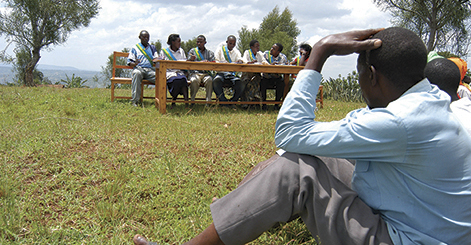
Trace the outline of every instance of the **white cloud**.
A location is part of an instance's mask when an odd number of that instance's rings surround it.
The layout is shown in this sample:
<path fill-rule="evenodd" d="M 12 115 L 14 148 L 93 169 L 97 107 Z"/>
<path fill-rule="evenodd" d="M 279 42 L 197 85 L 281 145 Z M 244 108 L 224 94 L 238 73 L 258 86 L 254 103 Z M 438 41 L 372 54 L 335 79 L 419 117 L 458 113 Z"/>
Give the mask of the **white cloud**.
<path fill-rule="evenodd" d="M 288 6 L 301 31 L 298 41 L 313 44 L 325 35 L 356 29 L 362 29 L 376 27 L 382 27 L 388 25 L 389 16 L 375 7 L 371 0 L 328 0 L 310 1 L 290 0 L 286 1 L 278 0 L 273 0 L 268 3 L 260 0 L 224 1 L 162 0 L 164 1 L 144 0 L 131 1 L 127 0 L 101 0 L 99 15 L 91 21 L 91 26 L 72 32 L 66 44 L 54 47 L 49 51 L 42 51 L 41 64 L 72 66 L 80 69 L 93 70 L 100 70 L 112 52 L 121 50 L 126 47 L 130 47 L 137 43 L 140 30 L 148 30 L 151 36 L 151 41 L 161 40 L 164 46 L 170 33 L 179 33 L 184 41 L 201 34 L 206 35 L 208 42 L 207 47 L 213 50 L 231 34 L 237 35 L 237 31 L 243 26 L 257 29 L 263 18 L 277 5 L 282 12 Z M 337 77 L 338 74 L 346 75 L 355 69 L 355 56 L 331 59 L 336 62 L 328 61 L 324 69 L 324 75 Z M 0 37 L 0 47 L 4 46 L 5 40 Z"/>

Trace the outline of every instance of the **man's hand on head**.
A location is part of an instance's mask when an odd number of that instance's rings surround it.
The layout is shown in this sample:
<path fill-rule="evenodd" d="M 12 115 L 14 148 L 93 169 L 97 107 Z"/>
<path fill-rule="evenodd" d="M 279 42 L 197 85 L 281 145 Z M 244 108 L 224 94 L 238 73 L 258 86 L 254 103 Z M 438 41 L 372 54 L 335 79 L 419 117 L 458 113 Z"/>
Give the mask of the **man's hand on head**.
<path fill-rule="evenodd" d="M 330 35 L 323 38 L 314 45 L 311 52 L 310 58 L 305 67 L 305 69 L 312 69 L 321 72 L 323 66 L 328 57 L 334 55 L 346 55 L 366 50 L 370 50 L 378 48 L 381 46 L 381 40 L 377 39 L 370 39 L 372 35 L 373 35 L 384 29 L 372 29 L 348 32 Z"/>

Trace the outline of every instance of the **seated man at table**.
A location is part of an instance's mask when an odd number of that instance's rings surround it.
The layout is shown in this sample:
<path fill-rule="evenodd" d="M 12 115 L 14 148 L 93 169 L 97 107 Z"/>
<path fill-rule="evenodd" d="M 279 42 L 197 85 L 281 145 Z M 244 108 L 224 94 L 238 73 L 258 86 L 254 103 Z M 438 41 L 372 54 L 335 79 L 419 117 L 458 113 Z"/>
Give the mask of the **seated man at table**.
<path fill-rule="evenodd" d="M 213 81 L 213 89 L 219 101 L 228 101 L 223 90 L 224 86 L 228 86 L 232 87 L 233 91 L 233 96 L 229 101 L 236 101 L 240 98 L 245 87 L 244 83 L 242 82 L 240 78 L 235 75 L 235 72 L 218 72 Z M 226 44 L 216 50 L 215 57 L 215 62 L 230 63 L 242 63 L 242 59 L 240 51 L 236 48 L 235 48 L 237 40 L 235 36 L 231 35 L 227 37 Z"/>
<path fill-rule="evenodd" d="M 137 106 L 141 102 L 140 97 L 142 92 L 141 87 L 142 80 L 145 79 L 155 83 L 155 72 L 154 63 L 158 58 L 158 54 L 156 49 L 154 45 L 149 44 L 150 35 L 146 30 L 142 30 L 139 35 L 140 43 L 136 44 L 136 46 L 132 48 L 128 55 L 127 64 L 133 68 L 132 75 L 132 83 L 131 87 L 132 91 L 132 97 L 131 102 L 133 106 Z"/>
<path fill-rule="evenodd" d="M 189 81 L 190 79 L 190 93 L 191 101 L 195 101 L 195 98 L 198 90 L 201 85 L 205 86 L 206 94 L 206 102 L 211 101 L 211 98 L 213 90 L 213 80 L 211 74 L 207 71 L 191 71 Z M 188 54 L 188 60 L 192 61 L 205 62 L 211 62 L 215 60 L 215 57 L 213 52 L 205 47 L 206 39 L 204 35 L 198 35 L 196 43 L 197 43 L 197 47 L 190 50 Z"/>
<path fill-rule="evenodd" d="M 291 63 L 290 61 L 290 65 L 303 66 L 305 66 L 307 62 L 309 59 L 310 53 L 312 49 L 312 48 L 309 44 L 305 43 L 302 43 L 299 47 L 299 56 L 295 58 Z"/>
<path fill-rule="evenodd" d="M 355 31 L 327 36 L 315 44 L 305 69 L 300 72 L 279 113 L 276 125 L 275 144 L 286 152 L 279 156 L 273 157 L 266 167 L 229 194 L 211 204 L 212 224 L 186 244 L 244 244 L 255 239 L 265 231 L 277 224 L 290 221 L 293 217 L 300 216 L 312 235 L 323 244 L 467 244 L 471 239 L 471 153 L 471 137 L 449 109 L 450 97 L 425 79 L 424 70 L 427 60 L 427 50 L 421 39 L 413 32 L 403 28 L 394 27 L 386 29 Z M 357 66 L 361 90 L 368 106 L 351 112 L 340 121 L 320 122 L 315 120 L 316 97 L 322 77 L 320 73 L 326 60 L 332 55 L 345 55 L 359 52 Z M 315 155 L 329 157 L 355 159 L 356 165 L 340 163 L 331 158 L 319 158 Z M 133 241 L 137 244 L 148 244 L 142 236 L 136 235 Z M 348 174 L 353 178 L 347 178 L 341 177 Z"/>
<path fill-rule="evenodd" d="M 267 93 L 267 88 L 275 88 L 275 101 L 281 101 L 284 91 L 285 84 L 283 79 L 283 75 L 279 74 L 270 74 L 264 73 L 261 80 L 260 90 L 261 92 L 262 101 L 266 101 Z M 269 51 L 265 51 L 264 56 L 267 61 L 272 65 L 287 65 L 288 61 L 287 57 L 282 53 L 283 47 L 281 43 L 275 43 Z M 275 103 L 275 110 L 279 110 L 279 105 Z M 263 109 L 267 109 L 266 105 L 263 105 Z"/>
<path fill-rule="evenodd" d="M 260 101 L 261 98 L 260 93 L 260 86 L 261 74 L 259 73 L 248 72 L 244 72 L 241 78 L 245 85 L 245 89 L 241 97 L 241 101 Z M 265 65 L 269 63 L 264 59 L 264 54 L 260 50 L 260 45 L 258 41 L 254 39 L 249 44 L 249 49 L 245 50 L 242 59 L 245 64 L 261 64 Z"/>

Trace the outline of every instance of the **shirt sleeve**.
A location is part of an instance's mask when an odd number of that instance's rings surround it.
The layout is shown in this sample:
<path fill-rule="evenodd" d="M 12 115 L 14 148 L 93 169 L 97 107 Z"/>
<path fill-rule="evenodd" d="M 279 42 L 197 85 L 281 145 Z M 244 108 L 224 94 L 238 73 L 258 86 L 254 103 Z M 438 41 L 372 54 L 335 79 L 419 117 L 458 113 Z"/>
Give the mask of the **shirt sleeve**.
<path fill-rule="evenodd" d="M 250 62 L 250 58 L 249 55 L 250 55 L 248 50 L 245 50 L 242 58 L 244 64 L 248 64 L 246 63 Z"/>
<path fill-rule="evenodd" d="M 127 65 L 130 65 L 131 62 L 135 62 L 136 60 L 136 52 L 134 48 L 133 47 L 129 53 L 127 60 Z"/>
<path fill-rule="evenodd" d="M 322 77 L 316 70 L 301 70 L 297 78 L 286 98 L 280 111 L 276 123 L 275 142 L 278 147 L 289 152 L 341 158 L 362 159 L 371 159 L 389 161 L 394 158 L 397 162 L 403 161 L 407 146 L 407 136 L 405 127 L 401 120 L 385 108 L 373 109 L 364 108 L 350 112 L 343 120 L 327 122 L 315 122 L 316 97 Z"/>
<path fill-rule="evenodd" d="M 176 59 L 179 60 L 185 60 L 185 62 L 187 58 L 186 57 L 185 51 L 181 48 L 179 50 L 181 57 L 181 59 Z"/>
<path fill-rule="evenodd" d="M 214 52 L 213 52 L 209 50 L 208 49 L 209 54 L 208 61 L 213 62 L 211 61 L 215 61 L 215 57 Z"/>
<path fill-rule="evenodd" d="M 242 56 L 239 50 L 235 48 L 234 49 L 234 57 L 231 57 L 233 63 L 241 61 L 239 62 L 243 62 Z"/>
<path fill-rule="evenodd" d="M 188 51 L 188 56 L 187 60 L 189 60 L 190 59 L 192 55 L 196 55 L 195 50 L 193 47 L 192 49 L 190 49 L 189 53 Z M 197 61 L 197 60 L 198 59 L 194 60 Z"/>
<path fill-rule="evenodd" d="M 220 47 L 216 50 L 215 57 L 215 61 L 218 62 L 226 62 L 224 57 L 222 53 L 222 48 Z"/>

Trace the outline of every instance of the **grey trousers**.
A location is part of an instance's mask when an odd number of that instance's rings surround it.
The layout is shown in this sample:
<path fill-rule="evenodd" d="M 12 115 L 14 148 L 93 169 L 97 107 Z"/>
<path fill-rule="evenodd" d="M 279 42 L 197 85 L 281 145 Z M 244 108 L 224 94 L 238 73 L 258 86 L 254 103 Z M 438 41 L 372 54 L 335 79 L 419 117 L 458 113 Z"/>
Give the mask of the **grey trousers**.
<path fill-rule="evenodd" d="M 388 233 L 387 226 L 379 214 L 375 214 L 371 208 L 365 204 L 351 188 L 350 183 L 354 167 L 352 163 L 344 159 L 324 158 L 288 153 L 281 156 L 277 155 L 257 165 L 242 182 L 239 187 L 224 197 L 211 204 L 211 210 L 214 224 L 217 232 L 221 239 L 226 245 L 237 244 L 244 244 L 255 239 L 270 228 L 282 222 L 287 222 L 300 215 L 313 237 L 318 236 L 323 244 L 393 244 Z"/>
<path fill-rule="evenodd" d="M 190 80 L 191 84 L 190 85 L 190 91 L 191 101 L 195 101 L 195 98 L 198 90 L 200 86 L 200 84 L 204 84 L 206 91 L 206 101 L 211 101 L 212 94 L 213 90 L 213 86 L 212 82 L 213 82 L 212 78 L 209 74 L 203 73 L 195 73 L 191 75 Z"/>
<path fill-rule="evenodd" d="M 131 87 L 132 93 L 132 102 L 136 102 L 136 103 L 140 102 L 140 97 L 142 92 L 141 89 L 141 84 L 143 79 L 145 79 L 151 82 L 155 82 L 155 69 L 153 68 L 144 68 L 136 66 L 133 70 L 132 73 L 132 83 Z"/>

